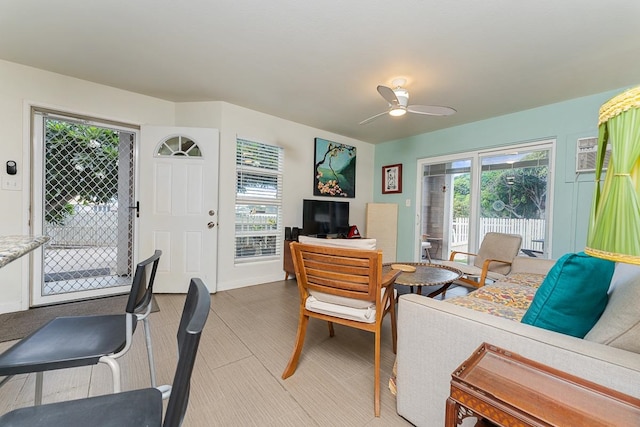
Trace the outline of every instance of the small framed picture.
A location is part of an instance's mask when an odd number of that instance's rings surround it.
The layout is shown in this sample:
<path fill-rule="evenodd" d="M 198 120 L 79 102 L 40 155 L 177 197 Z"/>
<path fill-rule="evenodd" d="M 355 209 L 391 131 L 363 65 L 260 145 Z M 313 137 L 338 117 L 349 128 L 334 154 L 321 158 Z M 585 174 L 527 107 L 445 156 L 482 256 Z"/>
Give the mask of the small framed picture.
<path fill-rule="evenodd" d="M 382 166 L 382 194 L 395 193 L 402 193 L 402 164 L 396 164 L 392 165 Z"/>

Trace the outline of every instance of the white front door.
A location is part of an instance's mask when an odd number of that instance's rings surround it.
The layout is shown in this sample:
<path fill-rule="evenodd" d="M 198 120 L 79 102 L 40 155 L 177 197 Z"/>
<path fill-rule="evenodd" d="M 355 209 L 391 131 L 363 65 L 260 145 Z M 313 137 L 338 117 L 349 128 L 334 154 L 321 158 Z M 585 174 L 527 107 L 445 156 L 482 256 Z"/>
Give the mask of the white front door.
<path fill-rule="evenodd" d="M 213 293 L 216 289 L 218 202 L 218 177 L 219 135 L 217 129 L 143 126 L 141 130 L 140 169 L 140 224 L 139 254 L 142 258 L 159 248 L 163 253 L 161 257 L 153 291 L 163 293 L 186 293 L 191 277 L 201 278 Z"/>

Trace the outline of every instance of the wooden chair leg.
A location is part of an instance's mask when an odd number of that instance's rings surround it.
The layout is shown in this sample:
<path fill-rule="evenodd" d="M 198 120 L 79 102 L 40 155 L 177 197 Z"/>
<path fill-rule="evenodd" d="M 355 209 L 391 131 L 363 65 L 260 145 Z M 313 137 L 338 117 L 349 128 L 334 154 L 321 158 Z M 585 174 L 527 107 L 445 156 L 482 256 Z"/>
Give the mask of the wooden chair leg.
<path fill-rule="evenodd" d="M 389 313 L 391 317 L 392 340 L 392 346 L 394 354 L 398 353 L 397 352 L 397 322 L 395 302 L 392 297 L 390 300 L 390 308 Z"/>
<path fill-rule="evenodd" d="M 292 375 L 295 372 L 302 349 L 306 333 L 309 317 L 303 314 L 301 310 L 299 321 L 295 345 L 290 359 L 282 375 L 282 379 L 285 379 Z"/>
<path fill-rule="evenodd" d="M 379 326 L 375 332 L 375 351 L 374 370 L 375 368 L 374 377 L 374 413 L 375 417 L 380 417 L 380 364 L 381 342 L 381 325 L 377 325 Z"/>
<path fill-rule="evenodd" d="M 329 336 L 332 337 L 334 337 L 334 327 L 333 322 L 328 321 Z"/>

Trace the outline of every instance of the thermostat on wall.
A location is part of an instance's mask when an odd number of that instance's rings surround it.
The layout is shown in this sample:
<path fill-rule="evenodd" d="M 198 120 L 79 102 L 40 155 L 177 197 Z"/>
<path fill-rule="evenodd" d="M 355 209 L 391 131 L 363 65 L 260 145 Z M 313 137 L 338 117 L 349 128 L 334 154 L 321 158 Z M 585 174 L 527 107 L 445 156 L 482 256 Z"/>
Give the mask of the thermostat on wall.
<path fill-rule="evenodd" d="M 17 165 L 15 161 L 10 160 L 6 162 L 6 173 L 9 175 L 16 175 L 17 171 Z"/>

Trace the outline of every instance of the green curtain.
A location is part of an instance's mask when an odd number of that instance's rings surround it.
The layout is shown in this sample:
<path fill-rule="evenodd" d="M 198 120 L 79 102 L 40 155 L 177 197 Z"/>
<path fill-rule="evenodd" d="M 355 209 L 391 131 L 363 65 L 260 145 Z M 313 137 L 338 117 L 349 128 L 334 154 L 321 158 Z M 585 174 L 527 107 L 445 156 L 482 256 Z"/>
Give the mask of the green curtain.
<path fill-rule="evenodd" d="M 636 264 L 640 264 L 640 86 L 621 94 L 604 104 L 600 110 L 598 149 L 596 164 L 596 186 L 588 232 L 586 252 L 591 255 L 616 261 Z M 600 181 L 607 143 L 611 144 L 611 154 L 604 182 Z"/>

